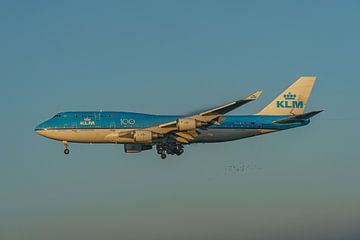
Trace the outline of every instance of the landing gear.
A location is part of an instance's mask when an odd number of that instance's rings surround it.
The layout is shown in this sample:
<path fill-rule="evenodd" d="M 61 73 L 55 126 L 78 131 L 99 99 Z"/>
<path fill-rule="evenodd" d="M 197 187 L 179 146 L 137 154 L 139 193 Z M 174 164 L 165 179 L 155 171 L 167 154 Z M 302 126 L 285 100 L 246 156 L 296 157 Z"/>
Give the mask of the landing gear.
<path fill-rule="evenodd" d="M 183 149 L 179 149 L 178 152 L 174 153 L 178 156 L 179 156 L 185 151 Z"/>
<path fill-rule="evenodd" d="M 171 155 L 175 155 L 179 156 L 180 155 L 184 152 L 183 147 L 183 145 L 179 144 L 159 144 L 155 147 L 157 148 L 157 153 L 162 157 L 160 158 L 165 159 L 167 155 L 165 154 Z"/>
<path fill-rule="evenodd" d="M 67 155 L 71 152 L 70 151 L 68 147 L 68 142 L 66 141 L 62 141 L 62 142 L 64 146 L 64 154 Z"/>

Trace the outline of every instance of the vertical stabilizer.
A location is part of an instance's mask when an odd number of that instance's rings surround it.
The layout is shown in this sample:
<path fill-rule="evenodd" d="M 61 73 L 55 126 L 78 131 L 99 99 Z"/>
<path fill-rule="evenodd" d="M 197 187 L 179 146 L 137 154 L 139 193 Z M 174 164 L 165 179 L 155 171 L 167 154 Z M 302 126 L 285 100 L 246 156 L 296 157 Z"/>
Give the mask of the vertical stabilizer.
<path fill-rule="evenodd" d="M 278 96 L 268 105 L 256 115 L 292 115 L 303 114 L 304 112 L 316 78 L 315 76 L 302 76 L 297 80 L 288 88 L 284 91 Z"/>

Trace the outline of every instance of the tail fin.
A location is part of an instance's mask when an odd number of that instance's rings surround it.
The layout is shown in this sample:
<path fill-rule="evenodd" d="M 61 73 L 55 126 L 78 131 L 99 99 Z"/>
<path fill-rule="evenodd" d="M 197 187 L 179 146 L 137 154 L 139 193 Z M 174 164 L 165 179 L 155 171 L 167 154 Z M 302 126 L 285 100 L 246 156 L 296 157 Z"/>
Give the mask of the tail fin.
<path fill-rule="evenodd" d="M 288 88 L 278 96 L 268 105 L 256 115 L 292 115 L 303 114 L 306 106 L 315 81 L 317 77 L 311 76 L 302 76 L 297 80 Z"/>

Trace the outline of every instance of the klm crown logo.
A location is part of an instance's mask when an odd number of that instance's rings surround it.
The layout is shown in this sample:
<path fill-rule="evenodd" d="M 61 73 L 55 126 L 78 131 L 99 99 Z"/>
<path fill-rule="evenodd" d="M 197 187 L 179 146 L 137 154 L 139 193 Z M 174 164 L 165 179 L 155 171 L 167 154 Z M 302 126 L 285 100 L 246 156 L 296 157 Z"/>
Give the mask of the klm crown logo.
<path fill-rule="evenodd" d="M 303 101 L 296 101 L 296 99 L 297 95 L 290 92 L 288 93 L 283 95 L 284 99 L 283 101 L 277 101 L 276 103 L 276 107 L 279 108 L 303 108 L 304 106 Z"/>
<path fill-rule="evenodd" d="M 87 117 L 82 121 L 80 121 L 80 125 L 91 126 L 95 125 L 95 122 L 90 119 L 92 118 Z"/>
<path fill-rule="evenodd" d="M 284 94 L 283 96 L 285 100 L 295 100 L 296 98 L 296 94 L 292 94 L 290 91 L 288 94 Z"/>

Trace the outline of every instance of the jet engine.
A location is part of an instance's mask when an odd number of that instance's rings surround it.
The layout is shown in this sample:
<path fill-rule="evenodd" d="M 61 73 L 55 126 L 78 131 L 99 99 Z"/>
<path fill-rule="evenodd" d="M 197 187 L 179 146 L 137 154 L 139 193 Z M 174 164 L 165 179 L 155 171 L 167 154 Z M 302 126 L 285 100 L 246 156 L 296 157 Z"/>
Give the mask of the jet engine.
<path fill-rule="evenodd" d="M 151 141 L 160 137 L 160 135 L 151 131 L 147 130 L 136 130 L 134 133 L 133 137 L 135 142 L 151 142 Z"/>
<path fill-rule="evenodd" d="M 127 153 L 138 153 L 145 150 L 149 150 L 152 149 L 152 145 L 135 144 L 124 144 L 124 151 Z"/>
<path fill-rule="evenodd" d="M 204 124 L 202 122 L 195 119 L 189 118 L 180 118 L 179 120 L 178 118 L 176 125 L 178 130 L 183 131 L 194 129 L 198 127 L 200 127 Z"/>

